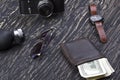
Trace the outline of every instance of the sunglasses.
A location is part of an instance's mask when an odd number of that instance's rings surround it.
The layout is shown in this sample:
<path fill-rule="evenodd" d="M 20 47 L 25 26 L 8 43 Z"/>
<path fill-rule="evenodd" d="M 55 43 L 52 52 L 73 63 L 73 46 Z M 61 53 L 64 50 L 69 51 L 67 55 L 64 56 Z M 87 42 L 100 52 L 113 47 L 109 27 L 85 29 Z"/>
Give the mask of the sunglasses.
<path fill-rule="evenodd" d="M 35 44 L 31 50 L 31 52 L 30 56 L 34 59 L 35 59 L 41 56 L 41 54 L 46 52 L 47 50 L 47 48 L 52 39 L 55 37 L 55 31 L 54 33 L 55 29 L 56 28 L 50 28 L 50 29 L 43 31 L 41 35 L 36 38 L 40 39 L 40 41 Z"/>

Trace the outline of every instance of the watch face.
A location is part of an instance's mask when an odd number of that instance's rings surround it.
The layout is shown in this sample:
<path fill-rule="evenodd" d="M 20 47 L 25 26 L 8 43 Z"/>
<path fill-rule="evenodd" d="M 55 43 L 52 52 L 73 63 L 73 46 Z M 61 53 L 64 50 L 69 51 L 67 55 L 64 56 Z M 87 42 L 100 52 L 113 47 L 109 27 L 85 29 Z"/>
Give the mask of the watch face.
<path fill-rule="evenodd" d="M 99 15 L 94 15 L 90 17 L 90 19 L 92 22 L 101 21 L 103 18 Z"/>

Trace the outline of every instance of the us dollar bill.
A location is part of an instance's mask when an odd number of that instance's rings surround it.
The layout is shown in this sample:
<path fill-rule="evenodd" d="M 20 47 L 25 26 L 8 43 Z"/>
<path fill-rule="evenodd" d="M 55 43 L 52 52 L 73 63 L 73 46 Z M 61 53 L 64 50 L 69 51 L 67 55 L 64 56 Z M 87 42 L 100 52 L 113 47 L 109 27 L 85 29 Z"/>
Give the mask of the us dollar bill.
<path fill-rule="evenodd" d="M 99 60 L 102 64 L 104 67 L 106 71 L 106 74 L 104 75 L 105 77 L 109 76 L 114 72 L 116 71 L 112 68 L 112 67 L 107 59 L 108 58 L 101 58 L 103 59 L 99 59 Z"/>
<path fill-rule="evenodd" d="M 87 78 L 89 78 L 97 76 L 105 75 L 106 73 L 105 69 L 104 68 L 100 62 L 98 61 L 100 60 L 96 60 L 86 63 L 83 64 L 78 66 L 79 71 L 82 77 Z"/>
<path fill-rule="evenodd" d="M 114 71 L 114 70 L 108 61 L 107 58 L 102 58 L 97 60 L 96 60 L 82 64 L 78 66 L 78 70 L 79 70 L 81 76 L 89 80 L 94 80 L 105 77 L 110 76 Z"/>

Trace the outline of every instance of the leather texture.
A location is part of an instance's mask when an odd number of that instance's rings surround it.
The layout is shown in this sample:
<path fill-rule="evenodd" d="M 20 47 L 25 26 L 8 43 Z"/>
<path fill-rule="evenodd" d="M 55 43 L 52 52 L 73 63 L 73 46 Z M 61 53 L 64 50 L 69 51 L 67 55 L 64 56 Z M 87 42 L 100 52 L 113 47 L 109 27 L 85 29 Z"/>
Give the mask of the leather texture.
<path fill-rule="evenodd" d="M 107 41 L 106 35 L 104 30 L 102 26 L 103 26 L 102 23 L 103 22 L 95 22 L 95 25 L 99 35 L 100 39 L 101 42 L 106 43 Z"/>
<path fill-rule="evenodd" d="M 80 65 L 80 64 L 88 62 L 94 60 L 98 59 L 103 57 L 104 56 L 100 54 L 98 50 L 94 47 L 90 41 L 85 39 L 78 39 L 80 40 L 75 40 L 71 42 L 65 43 L 63 43 L 60 45 L 63 53 L 70 62 L 75 65 Z"/>
<path fill-rule="evenodd" d="M 97 22 L 95 22 L 95 25 L 98 32 L 99 38 L 100 36 L 100 40 L 102 43 L 106 43 L 107 42 L 107 38 L 103 27 L 103 22 L 101 21 Z M 95 4 L 91 4 L 90 7 L 90 12 L 92 16 L 95 15 L 97 15 L 97 6 Z"/>
<path fill-rule="evenodd" d="M 91 15 L 97 15 L 97 8 L 95 4 L 91 4 L 89 8 L 90 8 L 90 11 Z"/>

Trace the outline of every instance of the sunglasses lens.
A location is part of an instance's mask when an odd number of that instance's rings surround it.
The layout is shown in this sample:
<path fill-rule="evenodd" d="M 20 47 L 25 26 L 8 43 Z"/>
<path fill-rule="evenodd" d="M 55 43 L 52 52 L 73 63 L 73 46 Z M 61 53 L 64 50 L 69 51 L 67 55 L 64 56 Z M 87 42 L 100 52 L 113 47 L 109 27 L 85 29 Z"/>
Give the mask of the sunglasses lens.
<path fill-rule="evenodd" d="M 31 56 L 32 58 L 36 58 L 40 56 L 41 52 L 42 42 L 38 42 L 32 49 L 31 52 Z"/>

